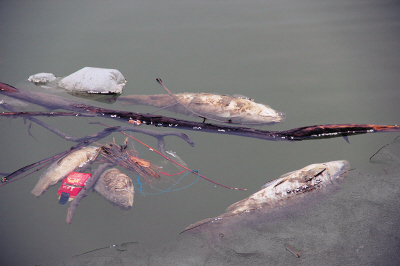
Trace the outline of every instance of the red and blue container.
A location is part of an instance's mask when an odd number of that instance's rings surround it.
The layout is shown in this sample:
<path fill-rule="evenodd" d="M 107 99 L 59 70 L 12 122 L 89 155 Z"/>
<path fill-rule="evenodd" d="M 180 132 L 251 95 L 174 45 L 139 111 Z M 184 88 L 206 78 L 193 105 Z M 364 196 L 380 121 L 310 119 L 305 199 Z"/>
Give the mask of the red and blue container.
<path fill-rule="evenodd" d="M 91 177 L 90 173 L 71 172 L 62 182 L 62 184 L 57 193 L 59 196 L 59 204 L 63 205 L 68 201 L 72 201 L 80 191 L 86 184 L 87 180 Z"/>

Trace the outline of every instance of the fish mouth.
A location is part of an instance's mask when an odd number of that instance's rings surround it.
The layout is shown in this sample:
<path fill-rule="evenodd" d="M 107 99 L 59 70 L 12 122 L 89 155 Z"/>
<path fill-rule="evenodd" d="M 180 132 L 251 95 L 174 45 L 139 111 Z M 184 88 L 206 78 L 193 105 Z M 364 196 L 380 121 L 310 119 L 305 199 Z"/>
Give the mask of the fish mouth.
<path fill-rule="evenodd" d="M 333 181 L 339 178 L 343 178 L 348 175 L 347 174 L 350 168 L 350 165 L 348 161 L 344 160 L 340 160 L 336 161 L 333 161 L 325 163 L 323 164 L 326 165 L 328 171 L 330 175 L 331 180 Z"/>
<path fill-rule="evenodd" d="M 278 121 L 283 122 L 286 118 L 286 114 L 282 112 L 277 112 L 277 116 L 281 119 Z"/>
<path fill-rule="evenodd" d="M 332 161 L 324 163 L 313 164 L 305 167 L 295 172 L 294 176 L 293 181 L 297 180 L 301 184 L 307 184 L 315 188 L 320 187 L 324 187 L 330 184 L 339 182 L 345 177 L 346 177 L 349 170 L 350 166 L 349 162 L 345 160 L 339 160 L 335 161 Z"/>
<path fill-rule="evenodd" d="M 325 190 L 332 186 L 332 188 L 337 186 L 347 175 L 348 170 L 350 169 L 350 165 L 348 161 L 344 160 L 340 160 L 336 161 L 332 161 L 324 163 L 312 165 L 308 166 L 311 168 L 307 172 L 311 174 L 311 176 L 304 176 L 302 182 L 298 182 L 302 185 L 291 191 L 292 192 L 300 192 L 302 193 L 320 189 Z M 307 167 L 302 169 L 306 169 Z"/>
<path fill-rule="evenodd" d="M 269 121 L 274 122 L 283 122 L 286 118 L 286 114 L 282 112 L 272 111 L 271 110 L 265 111 L 266 110 L 259 112 L 259 116 L 269 120 Z"/>
<path fill-rule="evenodd" d="M 283 175 L 279 178 L 266 183 L 262 188 L 273 192 L 272 194 L 279 195 L 283 198 L 301 194 L 322 188 L 324 189 L 328 186 L 338 183 L 343 180 L 349 170 L 350 166 L 349 162 L 345 160 L 340 160 L 336 161 L 332 161 L 324 163 L 318 163 L 309 165 L 303 168 Z"/>

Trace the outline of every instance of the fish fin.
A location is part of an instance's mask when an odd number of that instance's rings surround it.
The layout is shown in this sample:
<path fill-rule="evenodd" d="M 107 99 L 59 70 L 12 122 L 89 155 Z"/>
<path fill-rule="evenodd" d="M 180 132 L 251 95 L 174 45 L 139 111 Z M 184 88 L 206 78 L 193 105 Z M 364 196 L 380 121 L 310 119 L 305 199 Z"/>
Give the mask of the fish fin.
<path fill-rule="evenodd" d="M 244 95 L 238 94 L 233 94 L 232 97 L 242 99 L 249 100 L 254 102 L 254 99 L 251 98 Z"/>
<path fill-rule="evenodd" d="M 271 180 L 273 181 L 270 181 L 264 184 L 261 188 L 263 189 L 268 187 L 271 186 L 276 183 L 276 180 Z"/>
<path fill-rule="evenodd" d="M 194 229 L 206 224 L 207 224 L 213 221 L 217 221 L 218 217 L 214 217 L 216 218 L 208 218 L 197 222 L 193 224 L 192 224 L 186 228 L 185 229 L 185 230 L 178 234 L 181 234 Z"/>

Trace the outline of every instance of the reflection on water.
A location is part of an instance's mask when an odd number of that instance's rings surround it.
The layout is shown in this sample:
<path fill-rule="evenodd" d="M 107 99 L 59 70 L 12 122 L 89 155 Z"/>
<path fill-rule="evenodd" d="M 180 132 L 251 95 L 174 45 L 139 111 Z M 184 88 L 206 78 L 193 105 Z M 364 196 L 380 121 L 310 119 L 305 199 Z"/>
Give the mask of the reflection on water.
<path fill-rule="evenodd" d="M 128 81 L 123 94 L 164 94 L 155 79 L 162 78 L 172 92 L 214 92 L 220 94 L 242 94 L 286 113 L 286 122 L 261 129 L 282 130 L 315 124 L 344 123 L 399 124 L 399 33 L 398 5 L 394 2 L 302 1 L 283 1 L 266 3 L 262 1 L 232 2 L 131 2 L 78 3 L 58 1 L 28 2 L 2 1 L 0 11 L 2 44 L 0 80 L 15 86 L 38 72 L 50 72 L 62 77 L 86 66 L 119 69 Z M 286 245 L 297 252 L 302 251 L 300 260 L 310 263 L 320 260 L 332 265 L 338 254 L 343 254 L 343 263 L 383 262 L 393 254 L 397 254 L 395 209 L 398 204 L 398 177 L 384 174 L 382 165 L 369 163 L 369 158 L 381 147 L 393 140 L 395 134 L 375 134 L 349 137 L 350 144 L 339 138 L 335 139 L 299 142 L 269 142 L 260 140 L 187 131 L 197 145 L 193 148 L 178 139 L 166 138 L 166 148 L 177 152 L 190 168 L 223 184 L 247 188 L 247 192 L 227 190 L 200 180 L 189 188 L 171 193 L 135 197 L 133 208 L 123 213 L 96 194 L 92 194 L 81 202 L 71 225 L 64 223 L 67 207 L 58 205 L 55 187 L 36 200 L 30 193 L 42 171 L 0 188 L 1 265 L 29 265 L 59 260 L 99 248 L 127 242 L 139 242 L 142 249 L 120 251 L 110 248 L 106 252 L 117 252 L 121 261 L 146 260 L 149 253 L 154 254 L 152 264 L 190 260 L 190 254 L 206 259 L 211 264 L 225 263 L 240 264 L 252 259 L 253 265 L 268 259 L 272 264 L 297 263 L 299 259 L 286 249 Z M 213 238 L 214 251 L 210 252 L 202 237 L 194 235 L 178 235 L 186 226 L 205 218 L 218 216 L 231 204 L 247 197 L 260 189 L 261 185 L 286 173 L 313 163 L 346 159 L 355 169 L 339 192 L 302 216 L 269 223 L 255 229 L 243 227 Z M 2 118 L 0 172 L 9 172 L 70 148 L 73 144 L 23 120 Z M 101 126 L 88 124 L 89 118 L 39 118 L 73 136 L 84 136 L 103 130 Z M 151 107 L 121 106 L 115 103 L 90 102 L 94 105 L 140 112 L 155 112 Z M 154 145 L 154 140 L 145 135 L 133 134 L 142 141 Z M 113 134 L 107 141 L 123 142 L 124 136 Z M 20 106 L 29 110 L 41 110 L 34 106 Z M 167 243 L 169 248 L 156 250 Z M 113 121 L 106 121 L 112 125 L 122 125 Z M 197 180 L 193 174 L 188 182 Z"/>

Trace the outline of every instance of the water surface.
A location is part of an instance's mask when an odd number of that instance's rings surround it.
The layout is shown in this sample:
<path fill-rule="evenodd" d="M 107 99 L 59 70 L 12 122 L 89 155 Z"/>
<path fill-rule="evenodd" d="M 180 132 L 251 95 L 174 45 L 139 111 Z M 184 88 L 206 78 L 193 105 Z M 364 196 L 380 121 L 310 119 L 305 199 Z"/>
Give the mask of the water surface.
<path fill-rule="evenodd" d="M 286 114 L 286 121 L 277 125 L 260 127 L 266 130 L 284 130 L 308 125 L 346 123 L 399 124 L 400 68 L 399 32 L 400 26 L 399 5 L 392 1 L 245 1 L 216 2 L 212 1 L 167 1 L 159 2 L 137 1 L 31 1 L 2 1 L 0 5 L 0 81 L 13 85 L 22 84 L 30 75 L 41 72 L 51 72 L 58 76 L 66 76 L 86 66 L 119 69 L 128 81 L 123 94 L 152 94 L 165 93 L 155 80 L 160 77 L 172 92 L 214 92 L 222 94 L 243 94 Z M 268 181 L 312 163 L 346 159 L 352 167 L 365 172 L 383 173 L 382 167 L 369 164 L 369 157 L 395 137 L 395 133 L 362 135 L 349 138 L 350 144 L 340 138 L 292 143 L 270 141 L 189 131 L 182 131 L 197 143 L 194 149 L 177 138 L 167 137 L 167 148 L 175 151 L 191 168 L 212 179 L 230 186 L 248 188 L 247 192 L 231 191 L 201 180 L 185 190 L 151 196 L 136 196 L 133 208 L 126 213 L 112 206 L 97 194 L 91 194 L 81 202 L 71 226 L 65 223 L 67 207 L 58 205 L 55 186 L 37 200 L 30 193 L 41 172 L 0 188 L 1 265 L 31 265 L 57 260 L 98 248 L 115 244 L 136 241 L 151 249 L 172 241 L 188 225 L 205 218 L 218 216 L 231 204 L 252 194 Z M 9 172 L 67 149 L 74 145 L 35 125 L 28 131 L 29 121 L 1 118 L 0 172 Z M 40 118 L 61 130 L 76 136 L 84 136 L 102 130 L 100 126 L 89 125 L 86 118 Z M 93 102 L 103 106 L 140 112 L 155 111 L 147 107 L 122 107 Z M 154 147 L 156 142 L 148 136 L 136 136 Z M 123 136 L 115 134 L 106 141 L 123 141 Z M 160 114 L 184 117 L 162 111 Z M 106 121 L 112 125 L 122 125 L 114 121 Z"/>

